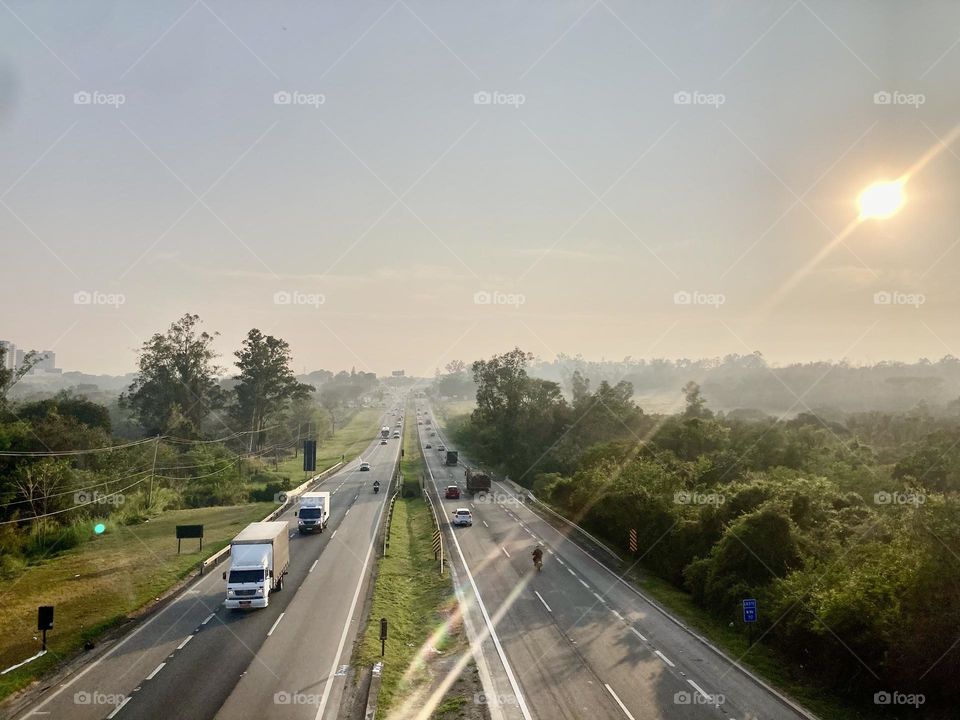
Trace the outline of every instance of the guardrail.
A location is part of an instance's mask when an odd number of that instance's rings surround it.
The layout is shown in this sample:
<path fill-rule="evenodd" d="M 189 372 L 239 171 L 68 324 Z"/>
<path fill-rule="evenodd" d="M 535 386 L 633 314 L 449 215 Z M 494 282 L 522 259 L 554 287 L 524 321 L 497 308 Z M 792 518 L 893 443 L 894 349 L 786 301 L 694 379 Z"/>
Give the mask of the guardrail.
<path fill-rule="evenodd" d="M 293 505 L 297 497 L 307 490 L 323 482 L 345 464 L 341 461 L 306 481 L 292 490 L 285 492 L 285 500 L 279 507 L 269 513 L 262 521 L 270 521 L 275 519 Z M 199 564 L 199 574 L 203 575 L 206 570 L 219 564 L 229 555 L 231 546 L 228 545 Z"/>

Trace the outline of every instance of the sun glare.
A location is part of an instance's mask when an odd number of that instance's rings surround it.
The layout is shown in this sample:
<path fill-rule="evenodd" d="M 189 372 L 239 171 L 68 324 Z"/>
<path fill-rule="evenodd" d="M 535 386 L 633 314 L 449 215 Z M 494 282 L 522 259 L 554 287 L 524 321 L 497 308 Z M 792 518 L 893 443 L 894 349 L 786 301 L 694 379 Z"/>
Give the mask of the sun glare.
<path fill-rule="evenodd" d="M 870 219 L 885 219 L 890 217 L 900 210 L 904 202 L 903 181 L 881 181 L 868 186 L 860 195 L 858 199 L 861 220 Z"/>

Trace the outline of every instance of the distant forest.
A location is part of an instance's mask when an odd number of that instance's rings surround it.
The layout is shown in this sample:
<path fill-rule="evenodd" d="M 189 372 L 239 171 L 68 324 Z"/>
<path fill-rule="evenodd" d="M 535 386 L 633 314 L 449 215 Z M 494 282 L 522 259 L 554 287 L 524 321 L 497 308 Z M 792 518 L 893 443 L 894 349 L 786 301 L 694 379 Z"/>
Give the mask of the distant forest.
<path fill-rule="evenodd" d="M 531 375 L 558 382 L 569 395 L 574 372 L 578 371 L 596 387 L 602 380 L 614 385 L 621 380 L 631 383 L 639 405 L 653 411 L 666 410 L 644 402 L 645 398 L 667 398 L 681 408 L 683 400 L 680 390 L 689 380 L 698 383 L 709 407 L 719 411 L 758 410 L 772 414 L 794 415 L 811 410 L 827 414 L 877 410 L 890 412 L 923 409 L 935 414 L 960 415 L 960 360 L 950 354 L 937 361 L 921 359 L 914 363 L 882 362 L 871 365 L 853 365 L 844 361 L 836 362 L 823 361 L 776 366 L 769 364 L 760 353 L 697 360 L 635 359 L 599 362 L 563 355 L 550 362 L 540 361 L 531 366 Z"/>

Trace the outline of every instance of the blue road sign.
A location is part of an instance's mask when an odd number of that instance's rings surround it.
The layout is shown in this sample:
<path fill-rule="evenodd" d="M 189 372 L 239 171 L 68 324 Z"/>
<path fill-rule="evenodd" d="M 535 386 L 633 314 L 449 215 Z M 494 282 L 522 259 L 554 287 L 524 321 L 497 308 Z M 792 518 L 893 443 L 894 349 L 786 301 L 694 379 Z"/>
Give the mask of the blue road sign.
<path fill-rule="evenodd" d="M 746 623 L 755 623 L 757 620 L 757 601 L 754 599 L 745 599 L 742 601 L 743 611 L 743 621 Z"/>

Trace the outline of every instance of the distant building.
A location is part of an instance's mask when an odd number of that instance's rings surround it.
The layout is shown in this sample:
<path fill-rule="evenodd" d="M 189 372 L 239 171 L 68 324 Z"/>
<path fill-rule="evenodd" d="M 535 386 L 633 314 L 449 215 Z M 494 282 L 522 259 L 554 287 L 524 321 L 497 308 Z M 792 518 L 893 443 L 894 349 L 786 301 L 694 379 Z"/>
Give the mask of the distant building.
<path fill-rule="evenodd" d="M 13 370 L 16 366 L 17 350 L 15 344 L 8 341 L 0 340 L 0 360 L 0 364 L 4 369 Z"/>
<path fill-rule="evenodd" d="M 395 370 L 391 373 L 393 377 L 404 377 L 405 375 L 405 371 L 403 370 Z"/>
<path fill-rule="evenodd" d="M 18 368 L 23 365 L 25 358 L 26 352 L 20 348 L 16 349 L 15 367 Z"/>
<path fill-rule="evenodd" d="M 56 363 L 56 356 L 54 352 L 49 350 L 46 350 L 38 354 L 39 359 L 35 366 L 35 368 L 41 371 L 50 373 L 57 372 Z"/>

